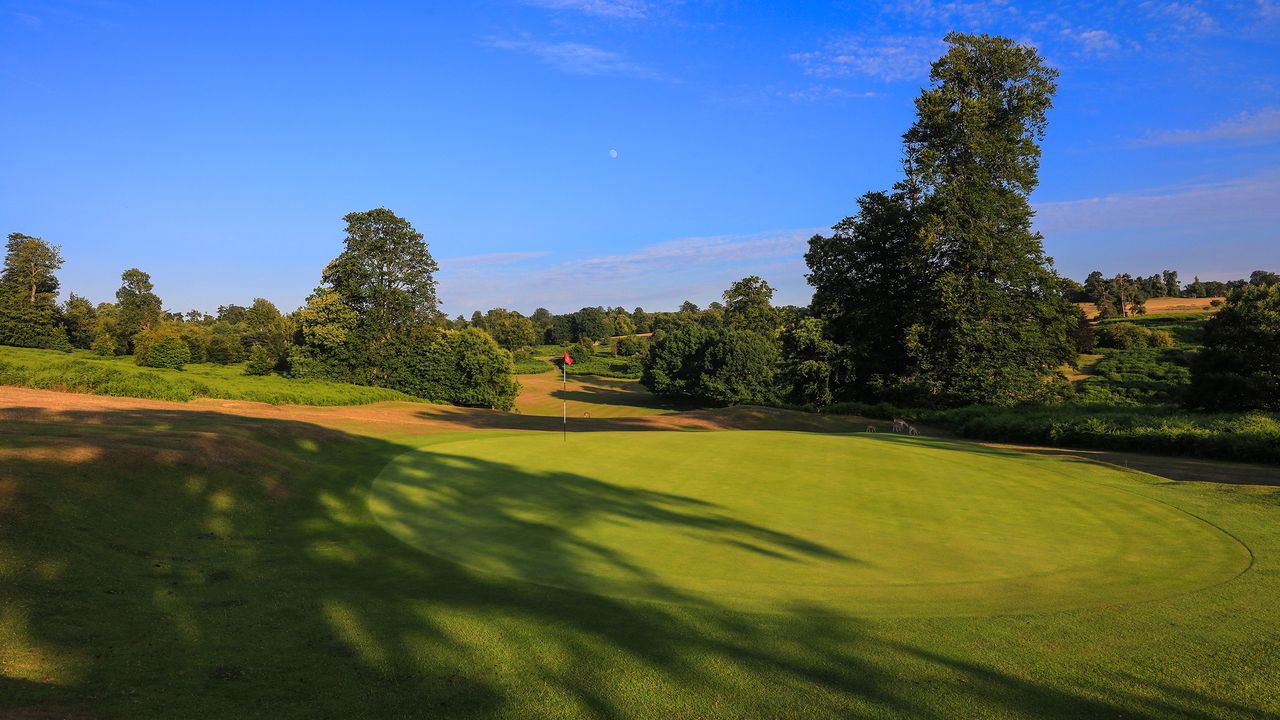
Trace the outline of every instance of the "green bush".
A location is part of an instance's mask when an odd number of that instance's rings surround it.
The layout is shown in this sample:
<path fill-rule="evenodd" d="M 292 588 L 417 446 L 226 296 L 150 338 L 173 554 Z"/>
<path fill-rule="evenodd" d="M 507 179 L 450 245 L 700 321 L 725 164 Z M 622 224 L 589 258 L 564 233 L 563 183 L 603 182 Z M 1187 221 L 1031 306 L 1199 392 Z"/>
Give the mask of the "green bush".
<path fill-rule="evenodd" d="M 108 333 L 99 333 L 92 342 L 90 348 L 93 353 L 101 357 L 113 357 L 116 352 L 116 343 L 114 338 Z"/>
<path fill-rule="evenodd" d="M 442 330 L 434 332 L 427 342 L 408 342 L 387 348 L 388 353 L 397 353 L 395 361 L 388 363 L 389 372 L 385 381 L 387 386 L 415 396 L 462 406 L 486 407 L 507 410 L 512 408 L 520 387 L 513 377 L 512 353 L 503 349 L 485 332 L 476 328 L 467 328 L 462 330 Z"/>
<path fill-rule="evenodd" d="M 265 347 L 260 344 L 254 344 L 250 352 L 249 357 L 244 374 L 252 376 L 261 376 L 269 374 L 276 366 L 277 360 Z"/>
<path fill-rule="evenodd" d="M 645 339 L 631 336 L 621 338 L 616 342 L 614 350 L 616 355 L 622 357 L 631 357 L 642 354 L 647 351 L 648 343 Z"/>
<path fill-rule="evenodd" d="M 206 355 L 208 361 L 224 365 L 240 361 L 241 347 L 238 337 L 222 333 L 212 335 L 209 341 Z"/>
<path fill-rule="evenodd" d="M 190 349 L 178 332 L 168 327 L 163 327 L 141 332 L 134 339 L 134 361 L 138 366 L 157 368 L 165 368 L 179 370 L 192 359 Z"/>
<path fill-rule="evenodd" d="M 71 343 L 65 328 L 61 326 L 53 327 L 53 329 L 50 334 L 47 347 L 50 349 L 65 353 L 71 353 L 74 349 Z"/>

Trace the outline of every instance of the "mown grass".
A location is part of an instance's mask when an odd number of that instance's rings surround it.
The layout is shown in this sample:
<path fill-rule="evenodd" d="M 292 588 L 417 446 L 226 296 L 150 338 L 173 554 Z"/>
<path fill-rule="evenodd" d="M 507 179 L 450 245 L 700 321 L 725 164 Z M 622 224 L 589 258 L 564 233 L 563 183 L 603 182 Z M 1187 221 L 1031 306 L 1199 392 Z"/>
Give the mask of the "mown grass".
<path fill-rule="evenodd" d="M 245 376 L 243 363 L 230 365 L 202 364 L 187 365 L 182 371 L 136 366 L 129 357 L 102 358 L 83 351 L 67 354 L 54 351 L 0 346 L 0 384 L 42 389 L 186 402 L 200 397 L 253 401 L 279 405 L 354 405 L 393 400 L 423 402 L 419 399 L 394 390 L 327 381 L 292 379 L 273 374 L 262 376 Z"/>
<path fill-rule="evenodd" d="M 824 597 L 815 586 L 774 614 L 745 613 L 720 602 L 648 602 L 555 588 L 511 576 L 531 569 L 516 563 L 500 574 L 471 570 L 399 541 L 370 513 L 370 482 L 394 457 L 462 435 L 366 436 L 285 420 L 248 419 L 209 411 L 132 410 L 5 416 L 0 452 L 0 717 L 389 718 L 738 718 L 742 717 L 1261 718 L 1280 714 L 1274 679 L 1279 676 L 1280 496 L 1276 488 L 1173 483 L 1135 474 L 1113 477 L 1114 488 L 1181 510 L 1230 533 L 1253 551 L 1253 567 L 1233 580 L 1194 592 L 1102 607 L 970 617 L 880 618 L 831 611 L 804 596 Z M 627 484 L 582 462 L 576 469 L 534 468 L 477 457 L 437 457 L 486 495 L 457 497 L 449 552 L 463 551 L 498 522 L 524 524 L 542 564 L 577 582 L 588 582 L 593 561 L 627 576 L 626 561 L 589 542 L 594 528 L 644 527 L 677 540 L 691 534 L 762 563 L 819 549 L 825 538 L 790 546 L 761 498 L 747 498 L 761 514 L 748 524 L 732 493 L 756 494 L 752 485 L 721 488 L 725 505 L 708 505 L 681 489 L 679 479 L 722 459 L 712 453 L 640 458 L 654 475 L 670 474 L 663 487 Z M 944 528 L 978 520 L 999 529 L 1003 516 L 983 509 L 978 485 L 966 506 L 937 509 Z M 847 464 L 826 479 L 756 472 L 761 487 L 837 481 L 852 469 Z M 875 575 L 874 553 L 887 550 L 875 541 L 847 550 L 849 568 Z M 664 576 L 644 576 L 638 567 L 630 577 L 654 597 L 674 590 Z M 985 448 L 937 449 L 982 464 Z M 826 509 L 817 486 L 793 490 L 814 494 L 816 518 Z M 994 553 L 1017 553 L 1021 542 L 1013 538 Z M 894 529 L 894 507 L 884 505 L 883 523 Z M 942 546 L 932 573 L 946 569 Z M 1062 459 L 1067 485 L 1075 463 Z M 875 536 L 873 524 L 855 530 Z"/>

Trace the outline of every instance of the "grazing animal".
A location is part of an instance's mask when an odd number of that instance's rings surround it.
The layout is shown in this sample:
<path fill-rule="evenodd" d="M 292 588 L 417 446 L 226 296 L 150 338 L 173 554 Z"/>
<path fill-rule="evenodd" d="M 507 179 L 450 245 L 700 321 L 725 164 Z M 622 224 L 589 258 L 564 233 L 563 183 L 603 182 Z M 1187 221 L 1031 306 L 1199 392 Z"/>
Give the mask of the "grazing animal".
<path fill-rule="evenodd" d="M 909 435 L 920 435 L 918 429 L 913 426 L 908 425 L 907 427 Z"/>
<path fill-rule="evenodd" d="M 866 432 L 872 433 L 877 432 L 877 430 L 876 426 L 872 425 L 868 425 L 866 428 Z"/>
<path fill-rule="evenodd" d="M 905 420 L 898 418 L 893 419 L 892 432 L 897 433 L 907 432 L 910 426 Z"/>

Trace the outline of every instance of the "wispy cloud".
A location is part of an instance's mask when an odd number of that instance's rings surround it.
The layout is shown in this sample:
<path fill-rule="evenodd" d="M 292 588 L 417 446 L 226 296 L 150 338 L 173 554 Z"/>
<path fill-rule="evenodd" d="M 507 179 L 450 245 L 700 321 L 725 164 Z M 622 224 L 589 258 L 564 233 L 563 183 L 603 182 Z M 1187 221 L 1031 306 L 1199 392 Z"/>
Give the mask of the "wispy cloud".
<path fill-rule="evenodd" d="M 617 75 L 646 79 L 662 79 L 662 74 L 644 65 L 632 62 L 619 53 L 577 42 L 550 42 L 529 38 L 512 39 L 508 38 L 490 37 L 481 42 L 488 47 L 526 54 L 567 73 L 590 76 Z"/>
<path fill-rule="evenodd" d="M 1244 144 L 1265 144 L 1280 141 L 1280 107 L 1269 107 L 1253 112 L 1241 112 L 1235 116 L 1201 129 L 1183 129 L 1169 130 L 1153 133 L 1135 142 L 1135 146 L 1146 147 L 1191 144 L 1209 142 L 1226 142 Z"/>
<path fill-rule="evenodd" d="M 1251 176 L 1215 182 L 1108 195 L 1075 200 L 1036 203 L 1036 226 L 1047 236 L 1058 233 L 1092 232 L 1138 228 L 1145 230 L 1162 230 L 1174 228 L 1200 233 L 1206 228 L 1221 230 L 1242 225 L 1263 226 L 1280 222 L 1280 172 L 1269 172 Z M 1280 237 L 1280 230 L 1272 231 Z"/>
<path fill-rule="evenodd" d="M 1175 2 L 1149 0 L 1140 4 L 1141 9 L 1151 18 L 1161 22 L 1168 28 L 1184 34 L 1214 32 L 1218 27 L 1218 21 L 1196 2 Z"/>
<path fill-rule="evenodd" d="M 927 76 L 931 62 L 945 51 L 945 44 L 936 36 L 876 36 L 857 35 L 839 38 L 828 42 L 821 50 L 792 54 L 791 59 L 802 66 L 806 74 L 817 77 L 865 76 L 888 82 L 917 78 Z"/>
<path fill-rule="evenodd" d="M 733 281 L 750 274 L 760 274 L 779 289 L 779 302 L 806 302 L 809 294 L 803 280 L 804 266 L 802 257 L 809 237 L 826 228 L 810 228 L 745 235 L 692 237 L 651 244 L 627 253 L 577 258 L 542 264 L 524 262 L 484 267 L 458 267 L 456 262 L 441 261 L 441 293 L 452 313 L 496 306 L 528 308 L 543 306 L 562 311 L 573 310 L 585 302 L 627 306 L 642 305 L 653 308 L 674 308 L 684 298 L 703 304 L 715 298 Z"/>
<path fill-rule="evenodd" d="M 485 269 L 500 266 L 506 266 L 524 262 L 546 256 L 548 252 L 543 251 L 533 252 L 499 252 L 442 259 L 440 263 L 453 271 L 464 270 Z"/>
<path fill-rule="evenodd" d="M 569 10 L 596 16 L 616 18 L 641 19 L 647 17 L 653 8 L 650 4 L 641 0 L 524 0 L 527 4 L 539 7 L 556 10 Z"/>

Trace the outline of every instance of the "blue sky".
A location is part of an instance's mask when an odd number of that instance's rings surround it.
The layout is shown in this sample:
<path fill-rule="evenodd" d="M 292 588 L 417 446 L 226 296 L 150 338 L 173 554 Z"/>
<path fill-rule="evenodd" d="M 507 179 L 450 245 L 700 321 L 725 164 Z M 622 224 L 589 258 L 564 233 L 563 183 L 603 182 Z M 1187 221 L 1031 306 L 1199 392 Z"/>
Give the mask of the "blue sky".
<path fill-rule="evenodd" d="M 1280 269 L 1280 2 L 902 2 L 817 4 L 590 0 L 455 3 L 189 3 L 100 0 L 0 0 L 0 230 L 40 235 L 64 249 L 63 287 L 99 301 L 111 299 L 121 271 L 134 265 L 149 271 L 168 309 L 206 308 L 265 296 L 287 310 L 300 305 L 341 245 L 343 213 L 385 205 L 415 223 L 441 265 L 441 295 L 451 315 L 494 306 L 565 311 L 589 304 L 672 308 L 686 298 L 705 305 L 735 278 L 758 273 L 776 287 L 780 302 L 807 303 L 802 256 L 806 239 L 853 212 L 859 194 L 888 186 L 898 178 L 900 135 L 912 121 L 912 103 L 948 30 L 996 32 L 1036 45 L 1061 74 L 1035 200 L 1047 248 L 1065 274 L 1177 271 L 1226 280 L 1259 268 Z"/>

